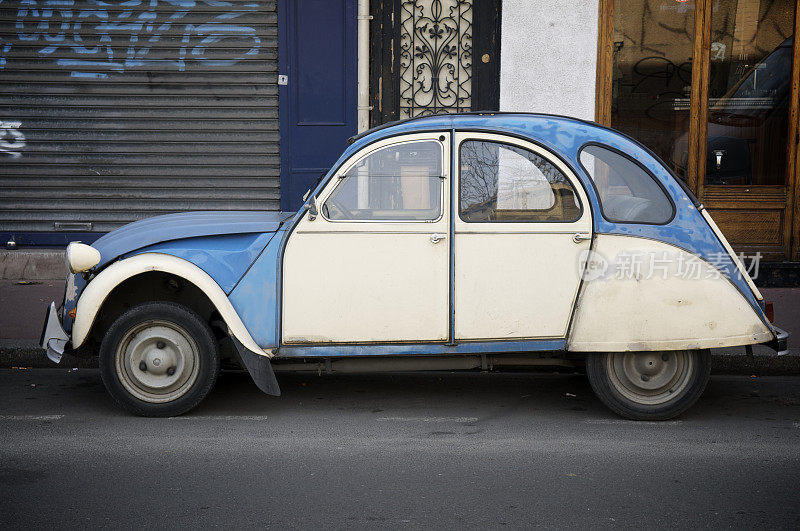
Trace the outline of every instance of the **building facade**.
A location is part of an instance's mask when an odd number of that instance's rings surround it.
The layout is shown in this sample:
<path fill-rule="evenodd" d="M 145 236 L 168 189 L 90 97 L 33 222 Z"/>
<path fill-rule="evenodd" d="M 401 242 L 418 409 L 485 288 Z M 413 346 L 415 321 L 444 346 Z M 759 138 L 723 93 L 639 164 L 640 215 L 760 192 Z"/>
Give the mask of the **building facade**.
<path fill-rule="evenodd" d="M 306 190 L 331 166 L 352 134 L 383 122 L 427 114 L 485 110 L 545 112 L 596 120 L 631 135 L 659 155 L 687 183 L 711 212 L 736 249 L 775 261 L 800 261 L 800 207 L 797 176 L 799 63 L 794 38 L 799 0 L 233 0 L 1 0 L 0 13 L 0 232 L 10 246 L 61 245 L 72 239 L 89 240 L 121 224 L 157 214 L 185 210 L 290 210 L 298 207 Z"/>

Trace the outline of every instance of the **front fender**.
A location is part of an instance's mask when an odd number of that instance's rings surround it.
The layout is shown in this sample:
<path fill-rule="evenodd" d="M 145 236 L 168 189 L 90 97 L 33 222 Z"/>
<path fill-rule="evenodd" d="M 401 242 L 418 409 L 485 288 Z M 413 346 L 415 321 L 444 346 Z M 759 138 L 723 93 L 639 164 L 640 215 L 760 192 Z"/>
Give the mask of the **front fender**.
<path fill-rule="evenodd" d="M 204 271 L 190 262 L 174 256 L 157 253 L 145 253 L 118 261 L 107 267 L 88 283 L 78 301 L 75 319 L 72 331 L 72 348 L 79 348 L 87 338 L 99 311 L 107 297 L 115 287 L 124 281 L 136 275 L 147 272 L 166 272 L 182 278 L 198 287 L 209 299 L 219 312 L 231 333 L 244 347 L 258 354 L 271 357 L 270 353 L 260 348 L 253 339 L 222 288 Z"/>

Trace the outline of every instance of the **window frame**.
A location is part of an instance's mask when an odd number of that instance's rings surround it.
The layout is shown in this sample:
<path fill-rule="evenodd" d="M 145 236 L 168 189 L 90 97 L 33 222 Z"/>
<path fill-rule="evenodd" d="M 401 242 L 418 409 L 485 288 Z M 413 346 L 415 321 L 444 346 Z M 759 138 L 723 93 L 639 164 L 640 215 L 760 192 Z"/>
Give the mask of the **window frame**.
<path fill-rule="evenodd" d="M 663 184 L 644 164 L 620 150 L 604 143 L 593 141 L 582 144 L 578 149 L 576 158 L 578 163 L 590 182 L 596 197 L 600 213 L 604 220 L 610 223 L 619 224 L 649 225 L 654 226 L 664 226 L 669 224 L 674 220 L 677 215 L 677 206 L 672 196 Z M 671 205 L 672 213 L 668 220 L 662 223 L 635 221 L 616 220 L 606 215 L 600 193 L 593 176 L 585 167 L 581 159 L 581 155 L 586 147 L 596 146 L 616 154 L 626 159 L 634 164 L 644 171 L 647 176 L 656 183 Z M 672 177 L 672 173 L 666 169 L 661 161 L 656 158 L 657 163 L 660 164 Z"/>
<path fill-rule="evenodd" d="M 453 148 L 457 153 L 458 169 L 458 188 L 453 208 L 457 211 L 459 220 L 464 223 L 493 225 L 506 224 L 524 224 L 557 223 L 561 224 L 576 223 L 584 217 L 584 208 L 575 182 L 563 171 L 543 149 L 541 151 L 530 149 L 530 147 L 520 145 L 510 141 L 473 137 L 468 137 L 461 140 Z M 511 220 L 495 221 L 487 220 L 483 221 L 467 220 L 462 217 L 461 205 L 463 176 L 461 166 L 462 159 L 461 148 L 464 143 L 473 141 L 499 144 L 527 151 L 541 157 L 564 175 L 574 192 L 573 196 L 577 202 L 578 214 L 574 219 L 566 220 Z M 506 136 L 498 132 L 491 132 L 488 134 Z M 547 210 L 531 210 L 531 212 L 547 212 Z M 549 210 L 555 208 L 555 203 Z M 580 187 L 579 178 L 577 184 Z"/>
<path fill-rule="evenodd" d="M 324 193 L 324 197 L 320 198 L 319 216 L 326 221 L 332 223 L 401 223 L 428 224 L 440 222 L 444 216 L 445 210 L 444 205 L 447 198 L 445 187 L 446 180 L 445 164 L 448 163 L 444 152 L 445 147 L 441 136 L 446 133 L 442 132 L 439 137 L 407 139 L 375 146 L 382 141 L 393 137 L 378 140 L 373 144 L 366 146 L 341 165 L 332 177 L 333 185 L 330 189 Z M 347 178 L 347 173 L 366 158 L 379 151 L 399 145 L 420 142 L 433 142 L 438 144 L 441 155 L 439 180 L 440 190 L 439 217 L 428 219 L 346 219 L 342 220 L 331 219 L 325 215 L 324 205 L 344 183 Z"/>

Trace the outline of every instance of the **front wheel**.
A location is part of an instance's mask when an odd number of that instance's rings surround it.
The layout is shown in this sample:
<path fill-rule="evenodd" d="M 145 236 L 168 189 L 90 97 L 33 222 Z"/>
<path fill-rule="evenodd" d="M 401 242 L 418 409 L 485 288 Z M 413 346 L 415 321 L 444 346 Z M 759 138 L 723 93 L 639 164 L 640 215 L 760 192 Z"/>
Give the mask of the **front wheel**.
<path fill-rule="evenodd" d="M 143 416 L 175 416 L 186 412 L 199 404 L 215 384 L 220 364 L 216 342 L 210 328 L 195 312 L 184 306 L 169 302 L 150 302 L 133 307 L 118 318 L 110 327 L 101 343 L 99 360 L 102 379 L 107 389 L 120 405 L 132 413 Z"/>
<path fill-rule="evenodd" d="M 601 353 L 588 355 L 586 362 L 587 375 L 594 392 L 609 409 L 626 418 L 637 420 L 665 420 L 678 416 L 694 404 L 704 391 L 710 376 L 710 354 L 708 350 L 685 351 Z"/>

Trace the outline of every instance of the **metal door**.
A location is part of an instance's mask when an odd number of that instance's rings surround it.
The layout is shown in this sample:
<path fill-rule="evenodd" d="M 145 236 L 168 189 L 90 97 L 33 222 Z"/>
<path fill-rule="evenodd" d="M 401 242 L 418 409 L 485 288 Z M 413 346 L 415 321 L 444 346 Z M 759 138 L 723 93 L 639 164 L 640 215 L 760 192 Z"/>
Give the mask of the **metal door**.
<path fill-rule="evenodd" d="M 367 146 L 345 163 L 331 182 L 316 198 L 320 213 L 315 217 L 307 215 L 296 226 L 287 243 L 283 264 L 282 343 L 293 344 L 414 342 L 446 341 L 448 337 L 449 263 L 449 230 L 450 142 L 448 133 L 419 133 L 390 138 Z"/>
<path fill-rule="evenodd" d="M 302 197 L 322 173 L 326 172 L 346 146 L 346 140 L 357 132 L 356 65 L 357 61 L 356 38 L 356 0 L 282 0 L 279 7 L 279 99 L 281 146 L 281 210 L 296 210 L 302 205 Z"/>
<path fill-rule="evenodd" d="M 569 168 L 551 154 L 534 144 L 502 135 L 479 133 L 457 133 L 454 139 L 458 172 L 456 179 L 454 278 L 455 340 L 549 338 L 565 337 L 575 302 L 592 234 L 592 214 L 583 188 Z"/>

